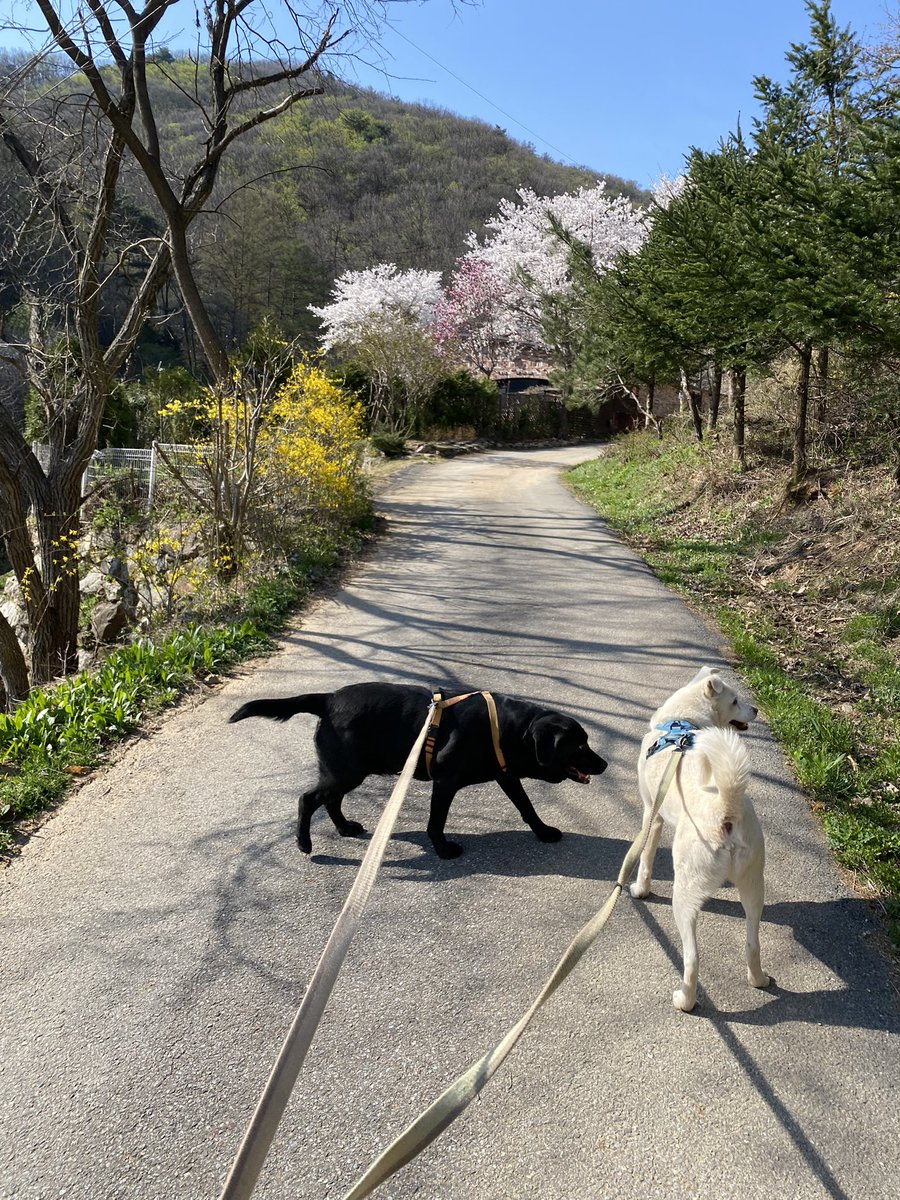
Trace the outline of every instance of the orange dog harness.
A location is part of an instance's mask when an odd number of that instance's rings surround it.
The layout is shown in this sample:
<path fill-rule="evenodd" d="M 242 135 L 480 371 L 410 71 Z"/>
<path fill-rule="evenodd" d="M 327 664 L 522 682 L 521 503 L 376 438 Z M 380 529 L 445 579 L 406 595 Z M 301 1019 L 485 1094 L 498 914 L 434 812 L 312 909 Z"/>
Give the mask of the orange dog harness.
<path fill-rule="evenodd" d="M 494 750 L 501 771 L 506 772 L 507 768 L 500 744 L 499 727 L 495 701 L 491 693 L 486 691 L 465 693 L 445 700 L 440 691 L 435 691 L 432 698 L 433 710 L 432 721 L 427 733 L 423 751 L 425 768 L 428 778 L 432 777 L 431 765 L 438 731 L 443 711 L 447 708 L 479 694 L 483 697 L 487 707 Z"/>

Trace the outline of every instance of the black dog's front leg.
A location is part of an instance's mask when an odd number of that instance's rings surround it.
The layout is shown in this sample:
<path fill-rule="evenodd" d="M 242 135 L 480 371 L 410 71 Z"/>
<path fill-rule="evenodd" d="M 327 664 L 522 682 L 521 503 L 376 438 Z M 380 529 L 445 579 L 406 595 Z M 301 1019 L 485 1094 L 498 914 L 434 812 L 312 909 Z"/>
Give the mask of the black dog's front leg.
<path fill-rule="evenodd" d="M 458 857 L 464 852 L 462 846 L 447 839 L 444 835 L 444 829 L 450 806 L 457 790 L 456 786 L 437 780 L 433 782 L 430 813 L 427 828 L 427 833 L 438 856 L 445 859 Z"/>
<path fill-rule="evenodd" d="M 539 817 L 519 778 L 508 776 L 499 776 L 498 782 L 503 791 L 516 807 L 523 819 L 527 823 L 540 841 L 547 842 L 554 842 L 560 840 L 563 835 L 560 829 L 545 824 Z"/>

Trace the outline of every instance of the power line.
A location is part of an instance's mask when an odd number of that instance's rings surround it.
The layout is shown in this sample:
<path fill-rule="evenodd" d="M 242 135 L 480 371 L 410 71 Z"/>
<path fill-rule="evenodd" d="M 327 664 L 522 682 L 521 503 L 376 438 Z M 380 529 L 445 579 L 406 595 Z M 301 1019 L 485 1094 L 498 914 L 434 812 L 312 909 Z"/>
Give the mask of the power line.
<path fill-rule="evenodd" d="M 416 50 L 505 117 L 574 166 L 581 166 L 578 162 L 531 129 L 498 105 L 461 77 L 415 43 L 394 26 L 392 26 L 394 33 Z"/>

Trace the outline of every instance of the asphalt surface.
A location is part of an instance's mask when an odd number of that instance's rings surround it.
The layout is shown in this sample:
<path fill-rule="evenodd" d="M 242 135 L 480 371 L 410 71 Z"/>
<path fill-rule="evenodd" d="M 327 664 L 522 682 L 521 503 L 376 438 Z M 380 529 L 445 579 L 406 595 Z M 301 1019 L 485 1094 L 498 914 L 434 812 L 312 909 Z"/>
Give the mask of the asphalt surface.
<path fill-rule="evenodd" d="M 560 844 L 539 844 L 495 785 L 468 789 L 455 800 L 446 832 L 466 846 L 462 859 L 437 861 L 424 838 L 428 786 L 414 783 L 371 903 L 254 1195 L 263 1200 L 339 1198 L 376 1154 L 462 1070 L 494 1043 L 528 1006 L 574 933 L 602 903 L 640 821 L 633 762 L 649 713 L 703 663 L 721 662 L 719 640 L 559 482 L 559 469 L 593 455 L 589 448 L 493 453 L 405 469 L 382 497 L 388 533 L 334 597 L 319 602 L 284 639 L 281 651 L 173 715 L 70 800 L 0 877 L 0 1197 L 172 1200 L 215 1198 L 362 855 L 363 843 L 339 838 L 324 813 L 314 822 L 311 860 L 294 846 L 296 795 L 313 774 L 312 717 L 227 724 L 227 716 L 247 698 L 322 690 L 369 678 L 495 689 L 550 704 L 579 717 L 611 768 L 588 785 L 527 786 L 542 819 L 567 831 Z M 684 1016 L 670 1005 L 681 953 L 671 914 L 671 857 L 662 849 L 651 900 L 623 898 L 600 941 L 543 1011 L 484 1093 L 444 1135 L 376 1194 L 400 1200 L 586 1199 L 900 1197 L 900 1016 L 886 966 L 873 947 L 874 920 L 832 867 L 819 830 L 763 724 L 748 735 L 769 859 L 761 957 L 775 983 L 759 992 L 744 982 L 742 915 L 733 889 L 723 891 L 700 916 L 700 1007 Z M 371 829 L 393 781 L 370 779 L 344 806 Z"/>

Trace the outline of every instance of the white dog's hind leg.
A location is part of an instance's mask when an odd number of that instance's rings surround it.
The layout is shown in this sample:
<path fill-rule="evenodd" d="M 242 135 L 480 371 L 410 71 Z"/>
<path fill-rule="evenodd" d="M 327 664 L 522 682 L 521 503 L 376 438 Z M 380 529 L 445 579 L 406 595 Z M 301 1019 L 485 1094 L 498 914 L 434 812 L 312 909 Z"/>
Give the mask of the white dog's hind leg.
<path fill-rule="evenodd" d="M 650 893 L 651 889 L 653 865 L 664 823 L 662 817 L 657 815 L 650 827 L 646 844 L 641 855 L 636 881 L 629 886 L 630 894 L 636 898 L 646 898 Z"/>
<path fill-rule="evenodd" d="M 761 969 L 759 934 L 759 929 L 764 900 L 764 886 L 762 877 L 746 875 L 736 882 L 740 899 L 746 915 L 746 948 L 747 978 L 751 986 L 759 988 L 768 987 L 771 978 Z"/>
<path fill-rule="evenodd" d="M 673 892 L 673 914 L 683 945 L 683 985 L 673 992 L 673 1004 L 679 1010 L 687 1012 L 695 1007 L 699 966 L 698 950 L 696 936 L 696 926 L 699 912 L 702 905 L 702 899 L 679 885 L 678 878 L 679 872 L 676 864 L 676 876 Z"/>

